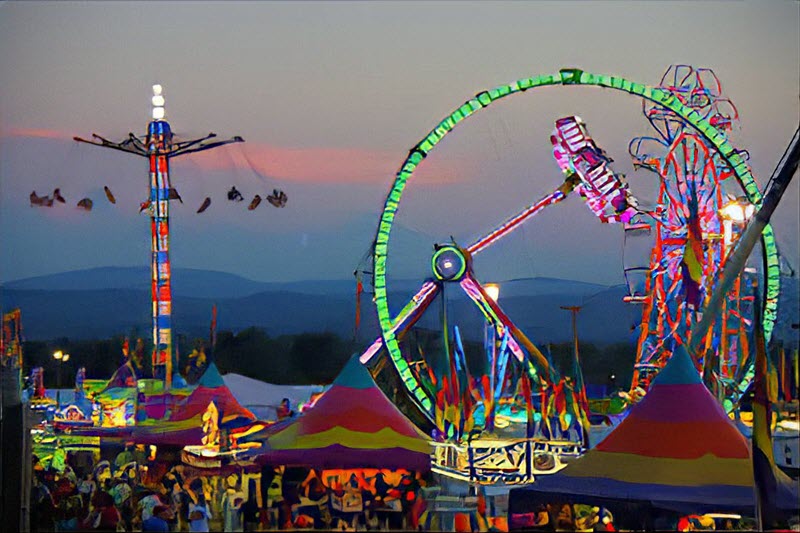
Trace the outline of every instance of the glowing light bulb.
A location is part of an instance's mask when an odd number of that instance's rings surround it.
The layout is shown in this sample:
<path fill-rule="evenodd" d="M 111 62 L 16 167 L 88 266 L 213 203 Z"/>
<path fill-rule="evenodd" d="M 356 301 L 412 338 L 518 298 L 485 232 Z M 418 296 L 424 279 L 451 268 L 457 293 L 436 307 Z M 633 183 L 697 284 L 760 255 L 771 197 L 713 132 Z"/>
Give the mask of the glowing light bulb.
<path fill-rule="evenodd" d="M 161 95 L 154 95 L 152 98 L 152 105 L 155 106 L 159 106 L 163 107 L 165 104 L 165 100 L 163 96 Z"/>
<path fill-rule="evenodd" d="M 489 297 L 493 302 L 497 302 L 499 295 L 499 289 L 500 291 L 499 285 L 495 284 L 488 284 L 484 286 L 485 291 Z"/>
<path fill-rule="evenodd" d="M 152 118 L 155 120 L 161 120 L 163 119 L 165 115 L 165 111 L 164 107 L 154 107 L 152 111 Z"/>
<path fill-rule="evenodd" d="M 159 84 L 154 84 L 152 87 L 153 95 L 158 96 L 162 94 L 163 89 L 161 85 Z"/>

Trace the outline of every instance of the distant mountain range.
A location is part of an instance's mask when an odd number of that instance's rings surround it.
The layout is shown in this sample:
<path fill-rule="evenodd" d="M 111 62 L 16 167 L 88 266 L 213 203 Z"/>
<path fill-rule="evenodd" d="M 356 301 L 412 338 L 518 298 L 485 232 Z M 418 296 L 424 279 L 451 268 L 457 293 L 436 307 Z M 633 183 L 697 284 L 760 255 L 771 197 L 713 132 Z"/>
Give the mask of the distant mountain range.
<path fill-rule="evenodd" d="M 251 326 L 262 327 L 271 335 L 326 331 L 349 337 L 353 335 L 355 311 L 355 280 L 316 280 L 297 282 L 259 282 L 228 273 L 193 269 L 174 269 L 173 274 L 173 327 L 176 333 L 194 337 L 207 335 L 212 305 L 218 305 L 218 329 L 238 331 Z M 150 331 L 150 273 L 147 267 L 103 267 L 24 279 L 5 283 L 0 294 L 3 309 L 22 308 L 25 337 L 30 340 L 61 338 L 103 338 L 136 330 L 145 337 Z M 509 316 L 535 342 L 564 342 L 572 339 L 570 315 L 559 306 L 583 305 L 578 320 L 579 337 L 584 341 L 603 343 L 634 341 L 632 328 L 640 319 L 641 307 L 622 302 L 627 288 L 551 278 L 532 278 L 501 282 L 500 303 Z M 448 290 L 448 321 L 459 325 L 464 337 L 477 340 L 483 336 L 482 316 L 460 291 Z M 795 278 L 786 278 L 779 335 L 796 341 L 798 330 L 791 330 L 790 324 L 798 322 L 798 284 Z M 379 333 L 374 308 L 369 294 L 364 294 L 361 304 L 362 321 L 357 338 L 366 344 Z M 397 312 L 416 291 L 420 281 L 390 281 L 389 303 L 392 309 Z M 420 327 L 438 327 L 440 303 L 435 302 L 420 322 Z"/>

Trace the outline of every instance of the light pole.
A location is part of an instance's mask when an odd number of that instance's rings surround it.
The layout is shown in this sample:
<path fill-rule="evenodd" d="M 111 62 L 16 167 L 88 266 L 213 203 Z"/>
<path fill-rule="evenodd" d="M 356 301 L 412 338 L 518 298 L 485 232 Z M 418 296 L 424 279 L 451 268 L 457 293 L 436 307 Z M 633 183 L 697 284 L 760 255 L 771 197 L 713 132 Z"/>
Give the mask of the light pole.
<path fill-rule="evenodd" d="M 57 362 L 57 399 L 56 397 L 57 404 L 60 408 L 60 399 L 61 377 L 61 370 L 62 364 L 68 361 L 70 357 L 69 353 L 65 353 L 64 354 L 62 350 L 58 350 L 53 353 L 53 357 Z"/>
<path fill-rule="evenodd" d="M 733 232 L 734 225 L 740 230 L 745 227 L 755 211 L 755 206 L 742 197 L 733 199 L 722 207 L 718 212 L 723 221 L 723 240 L 725 247 L 725 258 L 727 258 L 731 248 L 738 236 L 734 237 Z"/>
<path fill-rule="evenodd" d="M 729 304 L 735 307 L 729 311 L 740 315 L 739 303 L 741 288 L 741 275 L 735 281 L 730 295 L 723 297 L 719 328 L 721 333 L 719 349 L 715 358 L 707 356 L 704 362 L 704 378 L 711 380 L 711 368 L 716 367 L 717 374 L 722 377 L 731 377 L 731 361 L 734 355 L 730 353 L 729 327 L 728 329 Z M 731 198 L 718 212 L 723 224 L 723 244 L 722 265 L 726 263 L 735 245 L 755 211 L 755 206 L 744 197 Z M 724 399 L 724 389 L 715 379 L 707 382 L 713 385 L 713 390 L 720 401 Z M 744 334 L 740 324 L 738 335 Z"/>

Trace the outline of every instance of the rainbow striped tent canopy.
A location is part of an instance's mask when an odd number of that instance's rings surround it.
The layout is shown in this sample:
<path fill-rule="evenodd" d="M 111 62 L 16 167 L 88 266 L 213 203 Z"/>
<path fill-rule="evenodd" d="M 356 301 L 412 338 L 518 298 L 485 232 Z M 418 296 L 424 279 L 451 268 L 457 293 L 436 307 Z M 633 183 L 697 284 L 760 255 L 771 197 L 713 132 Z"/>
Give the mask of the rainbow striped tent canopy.
<path fill-rule="evenodd" d="M 743 437 L 705 386 L 685 349 L 679 347 L 671 357 L 669 362 L 654 380 L 648 393 L 640 403 L 633 407 L 623 422 L 593 449 L 557 474 L 539 477 L 532 486 L 511 490 L 510 513 L 522 513 L 546 497 L 579 503 L 598 503 L 603 500 L 646 503 L 653 507 L 689 513 L 698 512 L 733 511 L 751 515 L 755 505 L 755 491 L 752 459 L 747 440 Z"/>
<path fill-rule="evenodd" d="M 255 421 L 256 417 L 247 409 L 240 405 L 224 382 L 215 363 L 212 360 L 199 380 L 196 388 L 183 400 L 176 405 L 169 420 L 171 422 L 181 422 L 189 420 L 198 420 L 206 410 L 210 402 L 214 402 L 220 414 L 219 426 L 228 428 L 241 426 Z"/>
<path fill-rule="evenodd" d="M 401 413 L 376 385 L 368 371 L 356 357 L 352 357 L 331 386 L 317 401 L 313 407 L 283 429 L 269 437 L 259 461 L 264 463 L 303 466 L 318 468 L 380 468 L 425 471 L 430 469 L 430 447 L 426 436 Z"/>

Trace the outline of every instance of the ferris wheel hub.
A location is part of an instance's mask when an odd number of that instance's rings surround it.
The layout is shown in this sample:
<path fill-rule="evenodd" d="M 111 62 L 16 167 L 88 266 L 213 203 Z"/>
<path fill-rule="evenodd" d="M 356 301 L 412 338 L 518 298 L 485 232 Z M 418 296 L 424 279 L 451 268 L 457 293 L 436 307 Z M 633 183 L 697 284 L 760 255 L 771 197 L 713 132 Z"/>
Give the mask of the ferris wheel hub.
<path fill-rule="evenodd" d="M 440 281 L 460 281 L 467 272 L 469 264 L 469 256 L 465 251 L 454 245 L 438 245 L 432 259 L 432 270 L 436 279 Z"/>

